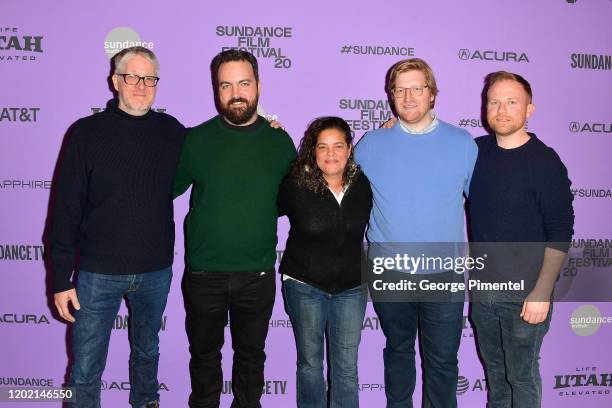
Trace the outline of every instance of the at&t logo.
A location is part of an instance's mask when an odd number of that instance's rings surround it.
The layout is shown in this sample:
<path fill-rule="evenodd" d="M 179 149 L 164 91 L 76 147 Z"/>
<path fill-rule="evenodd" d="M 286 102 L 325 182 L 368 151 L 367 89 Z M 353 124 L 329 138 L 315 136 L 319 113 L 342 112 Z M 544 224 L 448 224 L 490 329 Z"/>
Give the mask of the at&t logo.
<path fill-rule="evenodd" d="M 485 392 L 488 390 L 487 383 L 485 378 L 476 378 L 471 385 L 470 382 L 467 378 L 463 376 L 459 376 L 458 378 L 456 394 L 459 395 L 463 395 L 469 391 L 473 392 L 478 391 Z"/>

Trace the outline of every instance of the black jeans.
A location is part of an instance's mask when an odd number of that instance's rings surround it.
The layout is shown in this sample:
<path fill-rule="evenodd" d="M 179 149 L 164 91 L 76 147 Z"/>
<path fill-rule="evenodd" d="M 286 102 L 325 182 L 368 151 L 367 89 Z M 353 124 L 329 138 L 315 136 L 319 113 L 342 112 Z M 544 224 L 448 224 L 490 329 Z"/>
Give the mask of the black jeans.
<path fill-rule="evenodd" d="M 188 401 L 191 408 L 219 407 L 223 380 L 221 365 L 221 351 L 224 341 L 224 329 L 227 324 L 229 314 L 232 343 L 234 354 L 232 372 L 232 387 L 234 399 L 231 406 L 243 408 L 259 408 L 264 382 L 265 343 L 275 298 L 275 275 L 273 268 L 265 271 L 239 272 L 186 271 L 183 278 L 182 287 L 186 312 L 186 327 L 190 348 L 191 357 L 189 365 L 192 391 Z"/>

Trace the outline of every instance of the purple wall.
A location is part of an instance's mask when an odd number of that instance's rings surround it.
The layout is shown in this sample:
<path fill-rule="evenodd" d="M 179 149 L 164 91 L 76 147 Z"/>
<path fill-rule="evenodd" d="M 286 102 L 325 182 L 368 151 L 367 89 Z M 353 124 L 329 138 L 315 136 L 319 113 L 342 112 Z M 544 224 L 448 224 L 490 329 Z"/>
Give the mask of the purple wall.
<path fill-rule="evenodd" d="M 244 44 L 258 48 L 262 86 L 261 109 L 282 122 L 297 144 L 309 120 L 322 115 L 339 115 L 350 121 L 358 137 L 387 118 L 390 112 L 385 106 L 384 75 L 393 63 L 408 56 L 422 57 L 434 67 L 440 91 L 435 109 L 440 118 L 464 127 L 476 137 L 485 131 L 479 126 L 481 81 L 486 73 L 502 69 L 519 73 L 531 80 L 537 109 L 527 127 L 558 152 L 568 168 L 576 194 L 575 239 L 606 239 L 610 251 L 612 202 L 609 157 L 612 146 L 612 40 L 612 3 L 608 0 L 490 1 L 388 1 L 383 3 L 346 1 L 269 1 L 229 3 L 220 1 L 128 2 L 113 0 L 101 3 L 75 1 L 47 2 L 4 0 L 0 8 L 0 272 L 2 276 L 0 303 L 0 387 L 14 379 L 33 379 L 56 388 L 63 384 L 66 367 L 66 325 L 53 317 L 46 295 L 45 272 L 40 252 L 52 174 L 65 131 L 72 122 L 102 107 L 111 96 L 106 81 L 110 66 L 104 42 L 139 40 L 149 43 L 161 61 L 160 82 L 155 108 L 166 110 L 188 126 L 197 125 L 215 114 L 208 69 L 211 58 L 222 48 Z M 550 331 L 541 351 L 544 407 L 610 407 L 612 380 L 601 385 L 602 374 L 612 373 L 612 358 L 608 351 L 612 336 L 612 325 L 605 323 L 580 326 L 571 317 L 612 316 L 612 305 L 584 299 L 581 303 L 556 303 Z M 175 274 L 161 339 L 160 379 L 163 406 L 185 406 L 189 392 L 188 355 L 180 284 L 183 254 L 182 231 L 177 230 Z M 295 346 L 279 292 L 267 344 L 266 388 L 262 403 L 267 407 L 295 406 Z M 384 406 L 382 350 L 385 341 L 371 306 L 367 309 L 360 355 L 361 402 L 364 407 Z M 477 356 L 471 327 L 466 322 L 460 352 L 459 407 L 484 406 L 486 392 L 483 372 Z M 127 330 L 114 329 L 104 379 L 103 406 L 127 406 Z M 274 27 L 274 36 L 224 36 L 234 27 Z M 181 226 L 188 207 L 187 193 L 174 203 L 177 226 Z M 231 351 L 229 336 L 224 351 L 224 379 L 230 380 Z M 582 54 L 596 55 L 601 69 L 583 68 Z M 288 226 L 284 218 L 279 225 L 279 249 L 283 249 Z M 127 313 L 123 307 L 117 319 L 118 327 Z M 352 108 L 363 103 L 376 105 L 371 108 Z M 224 406 L 229 406 L 231 395 L 223 395 Z M 414 401 L 421 401 L 419 381 Z M 583 248 L 576 248 L 576 257 L 582 256 Z"/>

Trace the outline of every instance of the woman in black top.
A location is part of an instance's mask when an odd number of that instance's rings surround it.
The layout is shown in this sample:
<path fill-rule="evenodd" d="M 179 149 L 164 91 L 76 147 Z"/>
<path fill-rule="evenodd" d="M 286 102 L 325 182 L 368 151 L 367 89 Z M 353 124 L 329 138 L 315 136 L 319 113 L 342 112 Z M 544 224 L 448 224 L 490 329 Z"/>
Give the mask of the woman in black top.
<path fill-rule="evenodd" d="M 283 278 L 283 289 L 286 310 L 291 319 L 297 346 L 297 407 L 327 407 L 327 395 L 323 372 L 324 338 L 326 333 L 329 346 L 330 407 L 359 407 L 358 391 L 357 358 L 367 297 L 366 289 L 361 280 L 361 258 L 363 237 L 372 205 L 372 194 L 369 182 L 353 159 L 351 130 L 343 119 L 336 117 L 323 117 L 315 120 L 310 124 L 301 142 L 297 159 L 280 188 L 278 201 L 280 213 L 288 216 L 291 226 L 280 268 Z"/>

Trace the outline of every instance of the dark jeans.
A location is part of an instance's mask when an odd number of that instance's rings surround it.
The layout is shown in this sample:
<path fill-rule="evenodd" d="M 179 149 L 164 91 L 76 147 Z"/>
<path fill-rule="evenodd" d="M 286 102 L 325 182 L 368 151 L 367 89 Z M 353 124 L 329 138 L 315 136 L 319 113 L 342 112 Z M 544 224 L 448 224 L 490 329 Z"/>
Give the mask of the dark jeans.
<path fill-rule="evenodd" d="M 357 359 L 367 299 L 367 292 L 365 286 L 359 286 L 334 295 L 322 291 L 310 285 L 288 278 L 283 283 L 286 311 L 290 316 L 296 341 L 297 357 L 297 407 L 302 408 L 327 408 L 327 391 L 323 373 L 323 360 L 326 335 L 329 345 L 329 355 L 330 399 L 329 408 L 359 408 L 359 391 Z"/>
<path fill-rule="evenodd" d="M 259 407 L 264 384 L 265 343 L 275 298 L 275 276 L 274 269 L 264 271 L 242 272 L 221 272 L 185 271 L 182 284 L 186 313 L 186 328 L 190 346 L 191 359 L 189 365 L 191 380 L 191 393 L 189 400 L 189 407 L 219 407 L 223 381 L 221 365 L 221 349 L 224 343 L 224 331 L 229 315 L 233 349 L 232 386 L 234 399 L 231 406 L 243 408 Z"/>
<path fill-rule="evenodd" d="M 172 277 L 171 267 L 155 272 L 130 275 L 108 275 L 80 271 L 76 290 L 81 309 L 75 312 L 75 322 L 72 328 L 72 341 L 73 361 L 70 384 L 75 388 L 75 402 L 72 406 L 80 408 L 99 408 L 100 404 L 101 377 L 105 367 L 111 330 L 123 297 L 127 296 L 130 311 L 129 320 L 129 328 L 131 351 L 129 364 L 130 380 L 130 404 L 135 407 L 142 407 L 148 402 L 159 400 L 157 373 L 159 354 L 159 332 Z"/>
<path fill-rule="evenodd" d="M 472 303 L 471 315 L 478 342 L 479 349 L 484 363 L 487 380 L 488 392 L 487 399 L 489 408 L 535 408 L 541 406 L 541 379 L 539 369 L 539 354 L 543 339 L 548 330 L 552 313 L 552 303 L 546 320 L 538 324 L 531 324 L 524 321 L 520 316 L 523 303 L 490 301 L 485 303 L 477 302 Z"/>
<path fill-rule="evenodd" d="M 423 358 L 423 407 L 452 408 L 457 406 L 456 395 L 458 376 L 458 362 L 457 357 L 461 336 L 464 304 L 460 302 L 375 302 L 374 306 L 386 338 L 386 346 L 383 353 L 384 365 L 385 391 L 387 400 L 387 408 L 413 407 L 412 396 L 414 391 L 416 379 L 415 354 L 415 342 L 419 324 L 421 331 L 421 346 Z"/>

